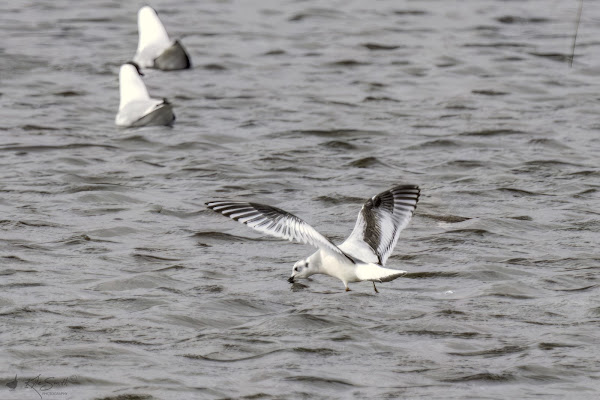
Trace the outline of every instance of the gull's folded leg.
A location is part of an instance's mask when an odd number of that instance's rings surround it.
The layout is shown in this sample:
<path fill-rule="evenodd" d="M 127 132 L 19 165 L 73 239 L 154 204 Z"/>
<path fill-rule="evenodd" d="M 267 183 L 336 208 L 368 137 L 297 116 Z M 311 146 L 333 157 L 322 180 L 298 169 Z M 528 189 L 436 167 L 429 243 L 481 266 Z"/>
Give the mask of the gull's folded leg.
<path fill-rule="evenodd" d="M 345 289 L 346 292 L 351 291 L 349 287 L 347 285 Z"/>

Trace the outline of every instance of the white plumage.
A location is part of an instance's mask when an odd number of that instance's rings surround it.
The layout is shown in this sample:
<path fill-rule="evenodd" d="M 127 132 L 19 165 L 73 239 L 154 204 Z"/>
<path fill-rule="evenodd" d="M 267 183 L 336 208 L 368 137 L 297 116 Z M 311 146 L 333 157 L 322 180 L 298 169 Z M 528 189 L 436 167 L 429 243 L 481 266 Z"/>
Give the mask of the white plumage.
<path fill-rule="evenodd" d="M 206 203 L 209 208 L 244 224 L 256 230 L 276 237 L 313 245 L 320 249 L 309 257 L 294 264 L 290 282 L 300 278 L 306 278 L 314 274 L 326 274 L 340 279 L 348 291 L 348 283 L 362 281 L 387 282 L 403 275 L 406 271 L 384 268 L 386 262 L 397 242 L 401 231 L 408 225 L 416 207 L 420 194 L 420 187 L 413 185 L 401 185 L 379 194 L 366 201 L 358 216 L 356 224 L 351 235 L 338 247 L 304 221 L 292 214 L 278 208 L 256 203 L 220 201 Z"/>
<path fill-rule="evenodd" d="M 174 70 L 191 68 L 191 64 L 189 56 L 181 44 L 178 40 L 172 41 L 169 37 L 155 10 L 148 6 L 144 6 L 138 12 L 138 28 L 139 38 L 137 50 L 133 60 L 143 68 L 155 68 L 163 70 Z"/>
<path fill-rule="evenodd" d="M 115 119 L 116 125 L 123 127 L 130 127 L 152 125 L 171 125 L 175 119 L 172 106 L 166 99 L 161 99 L 151 98 L 141 78 L 138 66 L 133 63 L 126 63 L 121 66 L 119 74 L 120 98 L 120 103 L 118 112 Z"/>

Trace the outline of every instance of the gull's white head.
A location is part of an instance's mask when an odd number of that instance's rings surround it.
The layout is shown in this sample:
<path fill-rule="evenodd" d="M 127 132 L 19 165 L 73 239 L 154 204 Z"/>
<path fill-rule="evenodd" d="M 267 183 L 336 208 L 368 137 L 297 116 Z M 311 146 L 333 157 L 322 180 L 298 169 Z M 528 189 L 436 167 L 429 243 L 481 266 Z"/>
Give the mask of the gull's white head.
<path fill-rule="evenodd" d="M 300 260 L 295 263 L 293 267 L 291 275 L 287 282 L 294 283 L 296 279 L 305 279 L 309 277 L 314 274 L 318 273 L 318 267 L 317 262 L 313 255 L 305 259 Z"/>

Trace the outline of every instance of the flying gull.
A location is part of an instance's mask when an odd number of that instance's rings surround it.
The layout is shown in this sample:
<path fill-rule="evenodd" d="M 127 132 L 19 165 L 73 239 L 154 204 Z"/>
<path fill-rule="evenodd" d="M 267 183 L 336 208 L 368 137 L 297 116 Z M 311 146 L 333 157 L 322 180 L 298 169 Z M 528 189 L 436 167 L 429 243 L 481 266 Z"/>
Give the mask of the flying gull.
<path fill-rule="evenodd" d="M 166 71 L 171 70 L 178 70 L 191 68 L 191 64 L 189 56 L 182 45 L 178 40 L 171 41 L 155 10 L 148 6 L 144 6 L 138 12 L 138 26 L 139 36 L 138 47 L 133 60 L 143 68 L 154 68 Z"/>
<path fill-rule="evenodd" d="M 129 62 L 121 66 L 119 75 L 120 93 L 120 103 L 118 112 L 115 119 L 116 125 L 123 127 L 135 127 L 151 125 L 171 125 L 175 119 L 172 104 L 165 99 L 150 98 L 146 87 L 141 78 L 142 75 L 137 64 L 133 62 Z"/>
<path fill-rule="evenodd" d="M 346 291 L 350 291 L 347 283 L 365 281 L 372 281 L 375 292 L 378 292 L 374 282 L 387 282 L 404 275 L 406 271 L 391 269 L 384 267 L 398 240 L 400 232 L 409 224 L 416 207 L 421 192 L 417 185 L 400 185 L 372 197 L 365 202 L 358 216 L 356 224 L 351 234 L 341 245 L 337 246 L 304 221 L 292 214 L 278 208 L 256 203 L 229 201 L 214 201 L 206 203 L 209 208 L 248 226 L 262 233 L 289 240 L 309 244 L 319 248 L 316 252 L 307 258 L 294 263 L 291 277 L 287 280 L 292 283 L 297 279 L 303 279 L 315 274 L 325 274 L 340 279 L 344 284 Z"/>

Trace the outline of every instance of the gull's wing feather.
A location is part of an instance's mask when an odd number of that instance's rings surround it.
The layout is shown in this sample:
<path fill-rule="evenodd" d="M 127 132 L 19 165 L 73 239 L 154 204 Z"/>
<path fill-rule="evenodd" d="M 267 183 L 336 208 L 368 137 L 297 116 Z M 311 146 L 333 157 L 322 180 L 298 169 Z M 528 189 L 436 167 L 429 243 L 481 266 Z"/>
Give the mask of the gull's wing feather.
<path fill-rule="evenodd" d="M 309 244 L 332 254 L 354 262 L 351 257 L 347 255 L 328 239 L 315 230 L 313 227 L 294 215 L 278 208 L 266 205 L 256 203 L 221 201 L 206 202 L 207 207 L 248 226 L 260 232 L 292 241 Z"/>
<path fill-rule="evenodd" d="M 366 262 L 376 263 L 383 266 L 396 245 L 400 233 L 409 223 L 416 208 L 420 193 L 419 187 L 415 185 L 401 185 L 381 193 L 366 201 L 359 213 L 355 227 L 350 236 L 338 247 L 351 256 Z"/>

